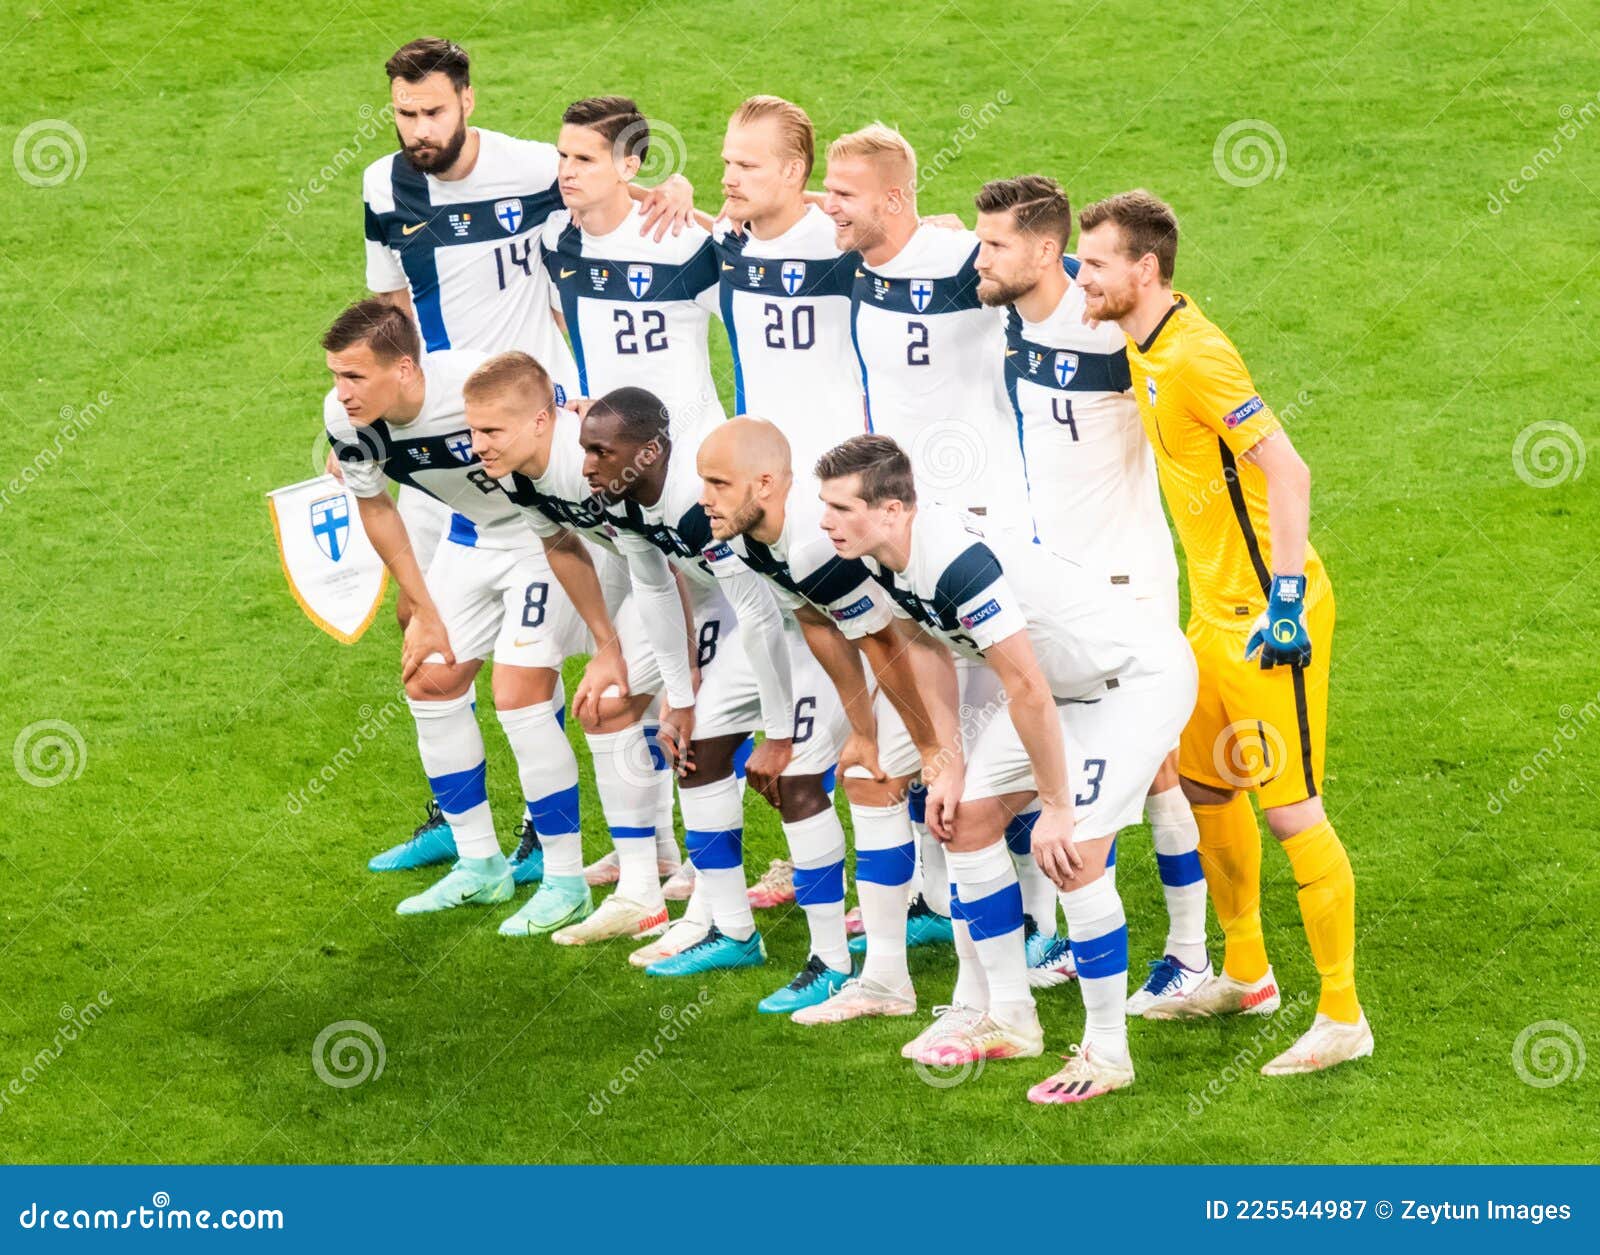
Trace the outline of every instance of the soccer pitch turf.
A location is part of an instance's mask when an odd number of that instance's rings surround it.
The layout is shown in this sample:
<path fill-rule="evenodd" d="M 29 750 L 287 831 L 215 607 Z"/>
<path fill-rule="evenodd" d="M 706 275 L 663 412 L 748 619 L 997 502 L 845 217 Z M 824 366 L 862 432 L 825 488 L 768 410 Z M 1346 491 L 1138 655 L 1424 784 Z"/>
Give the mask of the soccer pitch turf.
<path fill-rule="evenodd" d="M 3 132 L 15 169 L 0 171 L 7 433 L 0 534 L 8 648 L 0 705 L 16 768 L 0 782 L 0 1156 L 9 1161 L 1063 1162 L 1573 1161 L 1591 1156 L 1598 1103 L 1582 1050 L 1600 1031 L 1592 983 L 1600 809 L 1595 783 L 1600 631 L 1592 387 L 1600 53 L 1593 5 L 1284 6 L 982 5 L 428 5 L 45 5 L 8 9 L 0 33 L 21 76 Z M 663 122 L 704 207 L 715 207 L 722 125 L 747 93 L 776 92 L 805 104 L 825 139 L 878 118 L 903 128 L 923 159 L 922 211 L 970 212 L 984 179 L 1039 169 L 1062 179 L 1076 204 L 1139 184 L 1173 202 L 1184 225 L 1177 280 L 1233 338 L 1314 471 L 1312 530 L 1339 595 L 1326 796 L 1358 878 L 1358 983 L 1378 1040 L 1374 1059 L 1311 1078 L 1265 1080 L 1256 1069 L 1311 1019 L 1315 986 L 1286 859 L 1265 851 L 1265 932 L 1287 1001 L 1277 1023 L 1132 1024 L 1138 1085 L 1080 1109 L 1031 1109 L 1022 1094 L 1051 1062 L 996 1063 L 955 1085 L 929 1085 L 897 1053 L 920 1020 L 804 1030 L 753 1008 L 805 960 L 801 915 L 766 911 L 767 968 L 679 982 L 649 980 L 624 963 L 625 944 L 576 951 L 495 936 L 504 909 L 400 920 L 392 906 L 433 874 L 369 875 L 365 859 L 411 829 L 425 799 L 388 608 L 356 648 L 336 644 L 304 620 L 284 585 L 262 495 L 321 464 L 322 329 L 362 288 L 359 168 L 391 148 L 382 60 L 416 34 L 449 34 L 472 51 L 481 126 L 553 140 L 560 108 L 580 95 L 626 91 Z M 1147 828 L 1119 846 L 1135 977 L 1158 952 L 1165 921 Z M 319 1080 L 312 1045 L 338 1021 L 361 1021 L 382 1038 L 382 1072 L 346 1089 Z M 1073 985 L 1040 995 L 1049 1047 L 1075 1041 L 1083 1010 Z M 489 720 L 491 794 L 504 830 L 519 805 L 513 764 Z M 949 995 L 953 958 L 913 952 L 923 1012 Z M 752 875 L 781 849 L 777 823 L 751 801 L 746 842 Z M 585 855 L 608 844 L 585 773 Z M 289 799 L 332 763 L 333 783 L 302 807 Z"/>

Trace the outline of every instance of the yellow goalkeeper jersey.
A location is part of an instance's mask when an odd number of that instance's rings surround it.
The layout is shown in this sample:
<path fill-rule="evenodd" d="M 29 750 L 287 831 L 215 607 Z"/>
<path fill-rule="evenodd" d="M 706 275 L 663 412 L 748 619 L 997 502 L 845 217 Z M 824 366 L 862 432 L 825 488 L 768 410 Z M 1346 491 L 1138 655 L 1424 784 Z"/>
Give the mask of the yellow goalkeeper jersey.
<path fill-rule="evenodd" d="M 1277 417 L 1262 400 L 1234 344 L 1185 294 L 1174 292 L 1174 305 L 1143 343 L 1128 339 L 1128 360 L 1141 417 L 1155 456 L 1163 492 L 1187 561 L 1192 617 L 1219 627 L 1248 628 L 1265 608 L 1273 568 L 1264 473 L 1241 455 L 1282 428 Z M 1305 565 L 1308 607 L 1321 597 L 1329 585 L 1320 558 L 1308 542 Z"/>

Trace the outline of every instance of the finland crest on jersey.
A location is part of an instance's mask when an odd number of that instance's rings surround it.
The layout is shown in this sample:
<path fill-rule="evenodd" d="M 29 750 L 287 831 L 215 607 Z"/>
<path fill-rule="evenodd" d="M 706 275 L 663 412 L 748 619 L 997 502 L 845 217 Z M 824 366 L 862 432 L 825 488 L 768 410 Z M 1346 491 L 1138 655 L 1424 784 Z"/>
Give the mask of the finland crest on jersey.
<path fill-rule="evenodd" d="M 639 212 L 635 205 L 612 231 L 597 237 L 579 229 L 565 210 L 552 216 L 541 237 L 543 263 L 558 292 L 577 361 L 582 396 L 597 397 L 623 385 L 645 388 L 661 399 L 670 415 L 674 441 L 682 440 L 708 422 L 724 417 L 710 369 L 707 340 L 709 318 L 716 308 L 716 261 L 707 232 L 695 226 L 658 242 L 639 233 Z"/>
<path fill-rule="evenodd" d="M 736 232 L 728 222 L 718 222 L 712 236 L 719 263 L 721 316 L 728 332 L 735 373 L 736 412 L 770 420 L 787 435 L 796 472 L 809 472 L 821 454 L 864 429 L 861 378 L 851 337 L 850 296 L 859 255 L 840 252 L 834 244 L 834 223 L 816 206 L 810 206 L 793 227 L 765 240 L 747 230 Z"/>
<path fill-rule="evenodd" d="M 409 291 L 426 350 L 471 349 L 492 353 L 516 349 L 530 353 L 549 371 L 563 399 L 578 383 L 571 355 L 554 321 L 548 279 L 539 263 L 538 235 L 550 214 L 562 207 L 556 185 L 558 157 L 553 146 L 478 128 L 479 156 L 470 174 L 459 180 L 442 180 L 418 170 L 399 152 L 369 165 L 363 177 L 368 288 L 374 292 Z"/>

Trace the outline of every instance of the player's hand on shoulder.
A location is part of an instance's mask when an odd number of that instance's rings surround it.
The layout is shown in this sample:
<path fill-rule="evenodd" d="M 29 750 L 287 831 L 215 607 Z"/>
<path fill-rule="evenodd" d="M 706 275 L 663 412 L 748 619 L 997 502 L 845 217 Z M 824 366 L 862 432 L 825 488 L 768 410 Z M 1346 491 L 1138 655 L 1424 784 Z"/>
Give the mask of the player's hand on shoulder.
<path fill-rule="evenodd" d="M 656 242 L 663 240 L 670 229 L 672 235 L 680 235 L 685 227 L 694 222 L 693 187 L 682 174 L 673 174 L 656 187 L 649 189 L 644 198 L 640 201 L 641 235 L 651 235 Z"/>
<path fill-rule="evenodd" d="M 342 467 L 335 451 L 330 447 L 327 457 L 325 472 L 342 484 L 346 482 Z"/>
<path fill-rule="evenodd" d="M 920 217 L 919 225 L 929 225 L 941 229 L 960 231 L 967 230 L 966 225 L 959 216 L 953 213 L 945 213 Z"/>
<path fill-rule="evenodd" d="M 1304 575 L 1274 576 L 1270 586 L 1268 607 L 1256 621 L 1245 648 L 1246 661 L 1259 655 L 1261 669 L 1266 670 L 1280 665 L 1302 667 L 1309 665 L 1312 654 L 1312 643 L 1305 623 L 1304 602 L 1307 581 Z"/>
<path fill-rule="evenodd" d="M 561 403 L 561 407 L 573 411 L 580 419 L 585 418 L 595 399 L 587 397 L 573 397 Z"/>

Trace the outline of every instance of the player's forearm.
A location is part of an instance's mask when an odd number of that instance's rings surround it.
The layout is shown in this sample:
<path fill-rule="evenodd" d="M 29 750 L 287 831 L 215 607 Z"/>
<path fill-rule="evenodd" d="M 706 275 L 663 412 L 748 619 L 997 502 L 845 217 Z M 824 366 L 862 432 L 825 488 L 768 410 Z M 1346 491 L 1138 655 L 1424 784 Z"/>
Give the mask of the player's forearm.
<path fill-rule="evenodd" d="M 1031 764 L 1040 803 L 1045 806 L 1067 806 L 1070 802 L 1066 765 L 1066 752 L 1053 697 L 1040 675 L 1013 674 L 1006 683 L 1008 711 Z"/>
<path fill-rule="evenodd" d="M 903 721 L 914 744 L 925 759 L 939 755 L 949 746 L 959 747 L 959 724 L 955 714 L 957 695 L 954 668 L 947 651 L 935 645 L 938 653 L 919 658 L 923 644 L 903 638 L 891 627 L 864 637 L 859 642 L 878 684 Z M 947 687 L 938 673 L 942 662 L 938 654 L 943 654 L 943 668 L 949 672 Z M 934 717 L 935 699 L 942 697 L 946 700 L 937 703 L 941 718 Z"/>
<path fill-rule="evenodd" d="M 1266 476 L 1273 574 L 1301 574 L 1304 570 L 1309 528 L 1310 471 L 1305 463 L 1296 456 L 1292 465 L 1274 470 Z"/>
<path fill-rule="evenodd" d="M 408 287 L 397 290 L 373 294 L 376 299 L 400 309 L 409 316 L 415 317 L 411 296 Z"/>
<path fill-rule="evenodd" d="M 852 731 L 870 739 L 876 736 L 876 728 L 869 686 L 859 653 L 853 643 L 831 624 L 802 615 L 798 616 L 808 647 L 816 658 L 837 692 Z"/>
<path fill-rule="evenodd" d="M 691 635 L 686 625 L 677 582 L 665 558 L 659 555 L 629 554 L 628 563 L 633 592 L 639 603 L 646 634 L 660 670 L 668 704 L 674 710 L 694 706 L 695 699 L 689 655 Z"/>
<path fill-rule="evenodd" d="M 1287 575 L 1303 573 L 1309 528 L 1311 472 L 1294 447 L 1287 433 L 1280 430 L 1267 435 L 1243 455 L 1261 470 L 1266 483 L 1273 573 Z"/>
<path fill-rule="evenodd" d="M 603 591 L 593 564 L 581 541 L 571 532 L 543 538 L 544 548 L 552 570 L 588 629 L 597 651 L 615 646 L 617 637 L 616 629 L 607 609 Z"/>
<path fill-rule="evenodd" d="M 740 637 L 752 666 L 760 699 L 765 734 L 770 738 L 787 739 L 793 735 L 794 703 L 790 658 L 781 613 L 759 577 L 752 572 L 725 582 L 726 591 L 734 605 Z"/>
<path fill-rule="evenodd" d="M 419 565 L 416 560 L 405 524 L 393 499 L 385 492 L 373 497 L 357 497 L 358 508 L 364 529 L 374 549 L 404 594 L 416 609 L 428 614 L 437 614 Z"/>

